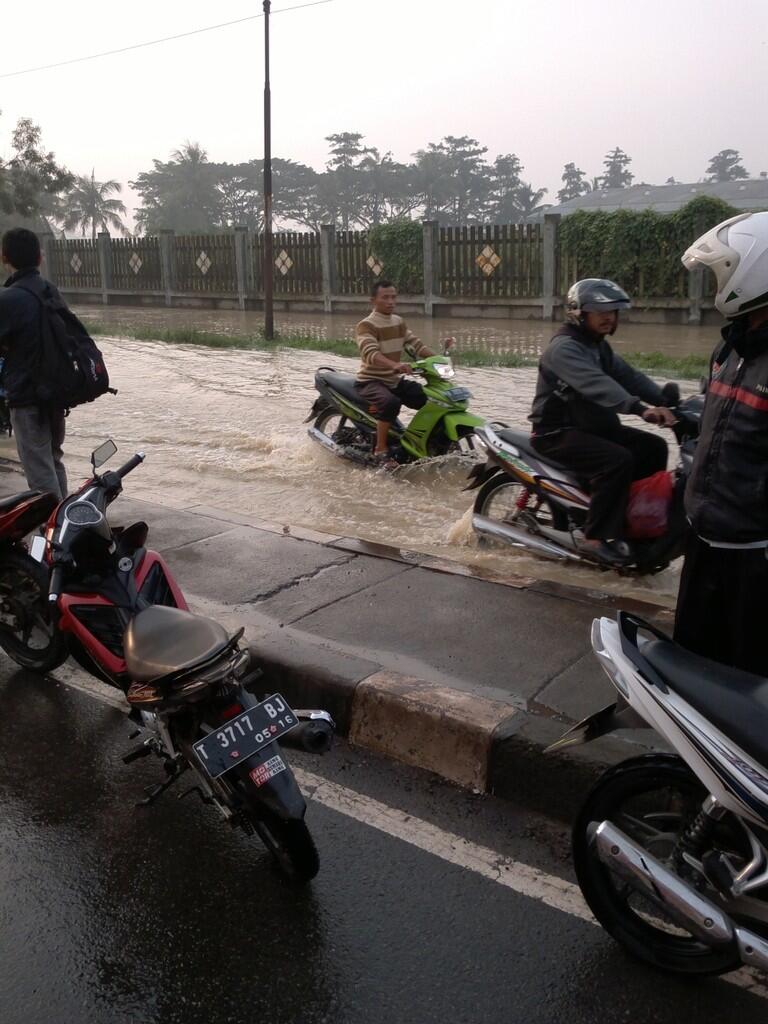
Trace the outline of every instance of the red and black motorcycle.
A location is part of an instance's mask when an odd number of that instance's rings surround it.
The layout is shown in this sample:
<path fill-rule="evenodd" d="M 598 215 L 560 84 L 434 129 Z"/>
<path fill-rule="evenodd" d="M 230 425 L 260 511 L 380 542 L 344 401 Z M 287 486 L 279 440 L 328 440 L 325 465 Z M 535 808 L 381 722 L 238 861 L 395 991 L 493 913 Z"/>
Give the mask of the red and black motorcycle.
<path fill-rule="evenodd" d="M 121 492 L 123 478 L 145 459 L 138 453 L 115 471 L 97 472 L 117 450 L 111 440 L 92 453 L 93 477 L 61 503 L 51 495 L 28 491 L 0 502 L 0 646 L 19 666 L 48 673 L 72 656 L 86 672 L 125 693 L 134 682 L 155 688 L 159 703 L 130 709 L 130 716 L 137 728 L 130 738 L 142 740 L 122 758 L 126 764 L 152 753 L 160 757 L 167 777 L 140 802 L 149 805 L 190 769 L 196 782 L 188 791 L 215 805 L 230 824 L 260 837 L 284 873 L 298 882 L 315 876 L 319 866 L 315 845 L 305 822 L 306 802 L 279 745 L 293 746 L 319 754 L 330 747 L 335 726 L 325 711 L 293 711 L 279 693 L 260 699 L 260 669 L 252 663 L 251 652 L 240 645 L 243 629 L 231 635 L 216 621 L 192 614 L 163 557 L 147 548 L 148 526 L 142 521 L 125 528 L 109 526 L 106 510 Z M 45 534 L 35 537 L 28 551 L 24 537 L 45 523 Z"/>

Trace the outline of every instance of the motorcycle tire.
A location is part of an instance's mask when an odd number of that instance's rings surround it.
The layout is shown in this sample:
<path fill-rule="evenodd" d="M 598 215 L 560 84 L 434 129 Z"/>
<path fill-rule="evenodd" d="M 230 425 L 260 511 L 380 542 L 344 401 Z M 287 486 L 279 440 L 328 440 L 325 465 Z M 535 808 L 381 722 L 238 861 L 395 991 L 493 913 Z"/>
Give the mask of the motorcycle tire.
<path fill-rule="evenodd" d="M 272 856 L 280 872 L 290 881 L 297 884 L 305 884 L 317 875 L 319 868 L 319 856 L 312 836 L 309 829 L 304 821 L 284 820 L 262 808 L 252 816 L 252 824 L 265 846 Z"/>
<path fill-rule="evenodd" d="M 66 661 L 69 654 L 66 638 L 50 621 L 47 604 L 48 586 L 48 574 L 44 567 L 24 552 L 15 550 L 0 551 L 0 646 L 14 662 L 23 668 L 40 673 L 50 672 Z M 31 643 L 32 631 L 35 627 L 48 641 L 36 646 Z M 14 628 L 7 623 L 7 618 L 14 620 Z"/>
<path fill-rule="evenodd" d="M 662 920 L 664 912 L 628 883 L 616 876 L 597 856 L 587 838 L 590 823 L 609 820 L 667 865 L 680 836 L 697 815 L 708 793 L 683 761 L 674 755 L 651 754 L 628 760 L 606 772 L 589 793 L 573 827 L 572 850 L 577 879 L 588 906 L 602 927 L 632 956 L 658 969 L 673 973 L 692 975 L 716 975 L 738 968 L 742 962 L 733 947 L 715 949 L 706 945 L 669 920 Z M 652 810 L 660 801 L 668 806 Z M 649 809 L 643 819 L 640 814 L 644 806 Z"/>
<path fill-rule="evenodd" d="M 509 502 L 510 506 L 523 496 L 524 492 L 528 490 L 523 483 L 502 472 L 496 474 L 486 481 L 477 492 L 473 509 L 476 514 L 483 515 L 501 522 L 514 522 L 517 516 L 511 519 L 506 516 L 500 519 L 498 515 L 491 515 L 494 499 L 499 498 L 505 490 L 509 492 Z M 525 508 L 525 517 L 532 517 L 536 521 L 540 521 L 542 526 L 550 528 L 554 527 L 554 519 L 550 508 L 546 503 L 542 503 L 538 508 Z"/>

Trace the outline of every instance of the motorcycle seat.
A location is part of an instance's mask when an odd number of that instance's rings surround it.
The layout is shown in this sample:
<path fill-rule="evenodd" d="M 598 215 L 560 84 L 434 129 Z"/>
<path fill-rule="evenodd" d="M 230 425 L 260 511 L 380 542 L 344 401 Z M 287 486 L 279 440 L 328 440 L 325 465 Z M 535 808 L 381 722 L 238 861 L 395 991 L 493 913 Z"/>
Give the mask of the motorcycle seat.
<path fill-rule="evenodd" d="M 642 646 L 641 653 L 668 686 L 759 763 L 768 766 L 768 679 L 706 659 L 668 641 L 652 640 Z"/>
<path fill-rule="evenodd" d="M 355 379 L 352 375 L 344 374 L 328 370 L 321 370 L 317 372 L 316 377 L 348 400 L 359 405 L 365 404 L 363 399 L 355 385 Z"/>
<path fill-rule="evenodd" d="M 142 610 L 129 622 L 124 635 L 124 650 L 127 671 L 133 681 L 144 683 L 155 683 L 167 677 L 172 677 L 209 662 L 225 651 L 231 639 L 225 628 L 213 620 L 171 607 L 157 605 Z"/>
<path fill-rule="evenodd" d="M 570 479 L 573 484 L 580 487 L 581 485 L 568 467 L 555 461 L 549 457 L 537 452 L 532 446 L 530 435 L 525 432 L 507 428 L 496 431 L 497 436 L 505 442 L 519 449 L 522 455 L 536 460 L 555 470 L 560 474 Z"/>
<path fill-rule="evenodd" d="M 0 500 L 0 513 L 11 511 L 20 504 L 33 498 L 39 496 L 42 492 L 35 490 L 28 490 Z"/>

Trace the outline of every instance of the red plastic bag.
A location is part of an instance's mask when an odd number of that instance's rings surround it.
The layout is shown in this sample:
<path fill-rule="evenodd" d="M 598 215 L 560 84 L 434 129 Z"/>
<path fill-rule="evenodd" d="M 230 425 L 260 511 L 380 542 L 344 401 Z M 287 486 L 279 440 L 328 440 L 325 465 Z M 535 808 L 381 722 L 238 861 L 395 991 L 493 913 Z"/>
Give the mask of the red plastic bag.
<path fill-rule="evenodd" d="M 648 477 L 636 481 L 631 485 L 626 514 L 626 539 L 647 539 L 658 538 L 664 534 L 668 526 L 669 510 L 673 494 L 674 484 L 672 474 L 666 471 L 660 471 Z"/>

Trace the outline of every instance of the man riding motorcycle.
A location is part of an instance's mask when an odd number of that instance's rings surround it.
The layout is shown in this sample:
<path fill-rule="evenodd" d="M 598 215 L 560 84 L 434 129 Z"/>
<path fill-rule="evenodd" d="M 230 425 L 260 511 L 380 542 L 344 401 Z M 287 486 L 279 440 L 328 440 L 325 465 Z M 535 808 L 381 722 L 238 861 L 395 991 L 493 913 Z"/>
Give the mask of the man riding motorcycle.
<path fill-rule="evenodd" d="M 621 424 L 618 413 L 634 414 L 649 422 L 672 427 L 676 418 L 663 404 L 662 392 L 658 385 L 617 356 L 606 339 L 616 331 L 620 310 L 631 308 L 629 296 L 613 281 L 594 278 L 577 281 L 569 290 L 566 302 L 567 319 L 541 356 L 535 397 L 530 418 L 533 425 L 531 444 L 537 452 L 567 468 L 583 482 L 590 494 L 590 507 L 580 544 L 586 552 L 599 555 L 604 561 L 619 565 L 629 560 L 630 552 L 623 538 L 626 507 L 632 482 L 667 468 L 667 446 L 663 438 Z"/>

